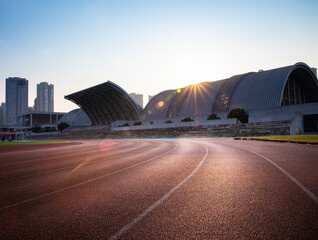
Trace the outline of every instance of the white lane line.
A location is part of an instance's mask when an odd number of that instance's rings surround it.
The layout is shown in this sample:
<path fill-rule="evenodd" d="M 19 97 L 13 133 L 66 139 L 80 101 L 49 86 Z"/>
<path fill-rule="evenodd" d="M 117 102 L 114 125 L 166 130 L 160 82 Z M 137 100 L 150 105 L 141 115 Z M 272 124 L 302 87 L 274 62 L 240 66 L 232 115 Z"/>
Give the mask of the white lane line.
<path fill-rule="evenodd" d="M 317 204 L 318 204 L 318 197 L 301 183 L 294 177 L 291 174 L 281 167 L 276 163 L 270 159 L 258 153 L 247 149 L 242 147 L 235 146 L 235 147 L 240 148 L 257 155 L 268 161 L 270 163 L 277 168 L 283 173 L 291 180 L 301 189 Z"/>
<path fill-rule="evenodd" d="M 42 171 L 38 173 L 30 174 L 22 176 L 12 178 L 4 179 L 4 181 L 9 182 L 15 181 L 20 179 L 24 179 L 30 177 L 37 176 L 45 174 L 52 173 L 69 169 L 71 169 L 78 166 L 80 164 L 74 164 L 76 165 L 71 165 L 66 167 L 60 168 L 59 168 L 52 170 Z M 95 163 L 99 163 L 104 161 L 104 159 L 100 159 L 100 158 L 104 156 L 101 153 L 100 156 L 96 159 L 99 159 L 100 160 L 93 160 L 87 163 L 86 165 L 90 165 Z M 127 152 L 129 153 L 120 154 L 112 156 L 106 156 L 109 157 L 122 157 L 133 154 L 131 152 Z M 153 146 L 149 147 L 145 148 L 147 149 L 143 149 L 143 151 L 153 148 Z M 155 146 L 157 145 L 156 143 Z"/>
<path fill-rule="evenodd" d="M 151 158 L 146 160 L 132 165 L 128 167 L 123 168 L 107 174 L 97 177 L 93 178 L 83 182 L 67 187 L 48 193 L 32 198 L 13 204 L 0 208 L 0 211 L 10 208 L 29 202 L 58 193 L 86 184 L 103 178 L 109 176 L 123 171 L 129 169 L 133 168 L 137 166 L 141 165 L 158 158 L 167 154 L 173 151 L 177 148 L 177 144 L 174 145 L 176 146 L 172 149 L 164 153 Z"/>
<path fill-rule="evenodd" d="M 152 211 L 157 207 L 171 195 L 179 188 L 185 183 L 194 175 L 204 162 L 206 158 L 208 155 L 208 149 L 206 146 L 202 145 L 203 146 L 204 146 L 206 150 L 206 154 L 205 155 L 195 169 L 183 180 L 177 185 L 173 188 L 161 198 L 158 200 L 152 205 L 142 213 L 130 222 L 114 235 L 113 236 L 109 238 L 109 240 L 113 240 L 118 239 L 127 231 L 140 221 Z"/>

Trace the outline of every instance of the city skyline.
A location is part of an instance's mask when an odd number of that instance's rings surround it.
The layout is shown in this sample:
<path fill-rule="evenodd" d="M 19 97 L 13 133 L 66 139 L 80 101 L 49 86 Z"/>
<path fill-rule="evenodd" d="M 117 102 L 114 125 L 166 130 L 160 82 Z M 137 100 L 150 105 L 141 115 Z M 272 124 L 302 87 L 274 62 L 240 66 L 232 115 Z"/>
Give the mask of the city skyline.
<path fill-rule="evenodd" d="M 318 35 L 317 31 L 318 23 L 315 10 L 318 6 L 317 1 L 270 1 L 259 3 L 251 1 L 230 1 L 225 3 L 218 1 L 162 1 L 158 2 L 132 1 L 120 1 L 116 2 L 106 1 L 70 1 L 40 2 L 8 1 L 0 0 L 0 82 L 0 102 L 5 102 L 5 78 L 17 76 L 29 80 L 29 105 L 36 97 L 36 84 L 45 81 L 55 85 L 55 110 L 66 112 L 76 108 L 76 105 L 64 99 L 64 96 L 76 91 L 111 80 L 122 87 L 128 92 L 137 92 L 144 95 L 144 106 L 148 95 L 155 95 L 164 90 L 177 88 L 199 82 L 221 80 L 237 74 L 280 67 L 294 64 L 298 62 L 305 62 L 311 67 L 318 67 Z"/>
<path fill-rule="evenodd" d="M 26 78 L 12 77 L 6 78 L 5 93 L 5 101 L 0 103 L 0 125 L 9 125 L 20 124 L 19 117 L 24 114 L 34 112 L 47 112 L 51 113 L 54 112 L 54 85 L 46 82 L 42 82 L 37 85 L 37 95 L 33 102 L 34 104 L 33 106 L 29 106 L 29 82 Z"/>

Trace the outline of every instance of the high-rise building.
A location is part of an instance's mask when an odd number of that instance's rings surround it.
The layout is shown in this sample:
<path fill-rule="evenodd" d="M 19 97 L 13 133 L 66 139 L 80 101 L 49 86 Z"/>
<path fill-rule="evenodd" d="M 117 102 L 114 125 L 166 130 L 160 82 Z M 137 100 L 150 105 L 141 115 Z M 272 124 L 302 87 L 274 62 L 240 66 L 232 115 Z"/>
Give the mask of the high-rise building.
<path fill-rule="evenodd" d="M 6 105 L 3 101 L 3 103 L 1 103 L 1 120 L 0 118 L 1 123 L 0 125 L 5 125 L 7 124 L 6 117 Z"/>
<path fill-rule="evenodd" d="M 54 112 L 54 86 L 53 84 L 49 84 L 46 82 L 42 82 L 39 84 L 37 84 L 37 96 L 34 102 L 34 110 L 37 112 Z"/>
<path fill-rule="evenodd" d="M 49 86 L 48 94 L 49 92 L 48 97 L 49 100 L 48 103 L 49 112 L 54 112 L 54 86 L 55 85 L 51 84 Z"/>
<path fill-rule="evenodd" d="M 0 105 L 0 126 L 3 125 L 2 122 L 2 107 Z"/>
<path fill-rule="evenodd" d="M 12 77 L 6 78 L 6 124 L 10 125 L 13 124 L 17 123 L 17 116 L 21 115 L 27 112 L 28 110 L 28 80 L 24 78 Z"/>
<path fill-rule="evenodd" d="M 129 95 L 130 95 L 139 106 L 143 107 L 143 94 L 130 93 Z"/>
<path fill-rule="evenodd" d="M 149 101 L 155 96 L 152 95 L 148 95 L 148 101 Z"/>

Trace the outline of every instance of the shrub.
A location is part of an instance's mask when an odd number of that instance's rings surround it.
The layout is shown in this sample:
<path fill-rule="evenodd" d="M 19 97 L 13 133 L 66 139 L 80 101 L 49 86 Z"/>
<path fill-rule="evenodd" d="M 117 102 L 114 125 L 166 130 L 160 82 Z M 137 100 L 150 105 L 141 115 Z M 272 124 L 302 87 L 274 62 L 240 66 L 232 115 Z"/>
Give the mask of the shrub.
<path fill-rule="evenodd" d="M 166 123 L 169 124 L 167 123 L 172 123 L 172 121 L 171 120 L 168 120 L 164 122 Z"/>
<path fill-rule="evenodd" d="M 215 114 L 216 113 L 211 113 L 208 117 L 207 120 L 215 120 L 222 119 Z"/>
<path fill-rule="evenodd" d="M 44 130 L 46 131 L 44 132 L 54 132 L 58 130 L 54 128 L 49 128 Z"/>
<path fill-rule="evenodd" d="M 245 109 L 239 108 L 235 108 L 237 109 L 232 109 L 229 113 L 227 117 L 228 118 L 235 118 L 241 122 L 242 123 L 248 123 L 248 119 L 249 115 L 243 110 Z"/>
<path fill-rule="evenodd" d="M 38 133 L 43 132 L 43 128 L 40 126 L 36 126 L 32 127 L 32 132 L 34 133 Z"/>
<path fill-rule="evenodd" d="M 154 124 L 154 121 L 150 121 L 150 124 Z"/>
<path fill-rule="evenodd" d="M 124 124 L 117 126 L 120 127 L 125 127 L 129 126 L 129 123 L 124 123 Z"/>
<path fill-rule="evenodd" d="M 143 124 L 139 121 L 136 121 L 134 124 L 134 126 L 139 126 Z"/>
<path fill-rule="evenodd" d="M 62 135 L 62 131 L 70 126 L 67 122 L 62 122 L 57 125 L 58 129 L 61 133 Z"/>
<path fill-rule="evenodd" d="M 188 122 L 195 121 L 189 117 L 187 117 L 183 119 L 182 118 L 181 122 Z"/>

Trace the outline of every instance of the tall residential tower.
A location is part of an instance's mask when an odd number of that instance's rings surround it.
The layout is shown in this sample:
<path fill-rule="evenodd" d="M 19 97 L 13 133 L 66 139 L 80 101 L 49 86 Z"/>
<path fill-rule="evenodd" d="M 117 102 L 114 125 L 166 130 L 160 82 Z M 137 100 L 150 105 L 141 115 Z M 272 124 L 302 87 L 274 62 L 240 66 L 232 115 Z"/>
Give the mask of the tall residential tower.
<path fill-rule="evenodd" d="M 5 125 L 7 124 L 6 115 L 6 107 L 4 102 L 2 102 L 1 105 L 1 114 L 0 125 Z"/>
<path fill-rule="evenodd" d="M 35 100 L 34 106 L 34 110 L 37 112 L 54 112 L 54 86 L 53 84 L 49 84 L 46 82 L 42 82 L 39 84 L 37 84 L 37 96 Z"/>
<path fill-rule="evenodd" d="M 139 106 L 143 107 L 143 94 L 131 93 L 129 94 Z"/>
<path fill-rule="evenodd" d="M 6 79 L 6 123 L 9 125 L 17 123 L 17 116 L 18 116 L 27 112 L 28 110 L 28 80 L 24 78 L 12 77 L 10 77 Z"/>

